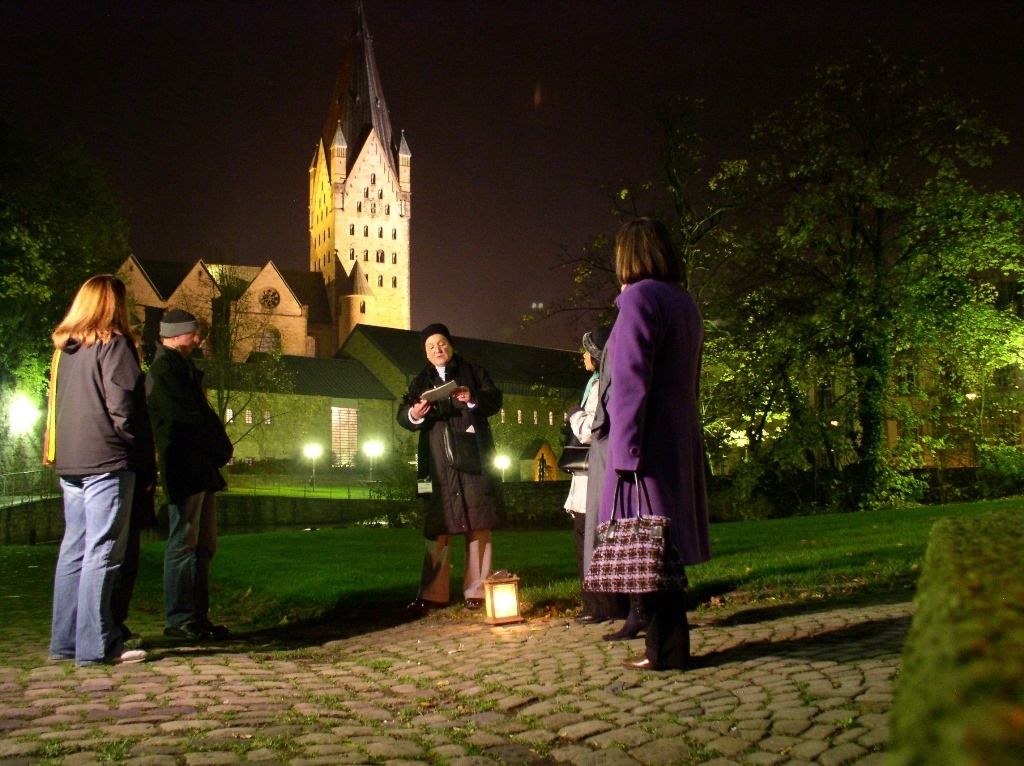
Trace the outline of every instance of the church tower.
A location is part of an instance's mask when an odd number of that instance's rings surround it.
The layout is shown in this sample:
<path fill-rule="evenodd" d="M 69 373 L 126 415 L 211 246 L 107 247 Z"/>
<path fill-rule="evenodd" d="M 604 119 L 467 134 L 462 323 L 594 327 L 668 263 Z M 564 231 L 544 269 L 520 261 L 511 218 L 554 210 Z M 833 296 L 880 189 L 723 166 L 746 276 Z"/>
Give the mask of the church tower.
<path fill-rule="evenodd" d="M 342 61 L 324 128 L 309 170 L 309 237 L 310 271 L 322 273 L 337 333 L 335 349 L 343 343 L 356 324 L 368 324 L 410 330 L 411 317 L 410 282 L 411 153 L 403 132 L 395 143 L 362 4 L 357 1 L 352 32 L 344 41 Z"/>

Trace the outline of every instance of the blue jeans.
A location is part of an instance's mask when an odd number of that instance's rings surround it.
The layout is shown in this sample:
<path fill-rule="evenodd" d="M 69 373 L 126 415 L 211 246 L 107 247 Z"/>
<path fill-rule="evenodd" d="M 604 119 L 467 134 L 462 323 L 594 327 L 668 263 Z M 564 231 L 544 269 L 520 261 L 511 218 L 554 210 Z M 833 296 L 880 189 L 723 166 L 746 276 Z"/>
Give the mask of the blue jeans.
<path fill-rule="evenodd" d="M 79 664 L 100 663 L 119 656 L 122 645 L 122 635 L 112 616 L 112 596 L 126 548 L 130 511 L 136 476 L 131 470 L 84 476 L 67 476 L 60 479 L 64 502 L 65 529 L 55 572 L 50 657 L 73 659 Z"/>
<path fill-rule="evenodd" d="M 183 627 L 190 623 L 209 624 L 209 574 L 210 562 L 216 552 L 217 526 L 214 492 L 203 492 L 190 496 L 180 505 L 168 504 L 169 529 L 164 561 L 164 607 L 167 627 Z"/>

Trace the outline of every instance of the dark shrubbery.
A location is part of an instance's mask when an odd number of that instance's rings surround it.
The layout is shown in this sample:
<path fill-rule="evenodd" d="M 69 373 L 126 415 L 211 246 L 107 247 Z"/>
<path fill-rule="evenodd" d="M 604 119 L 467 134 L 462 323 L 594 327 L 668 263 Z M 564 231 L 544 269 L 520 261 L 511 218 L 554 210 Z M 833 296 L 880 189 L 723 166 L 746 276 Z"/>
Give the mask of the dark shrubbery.
<path fill-rule="evenodd" d="M 898 766 L 979 764 L 1003 766 L 1020 763 L 1024 747 L 1024 512 L 1017 510 L 989 514 L 974 518 L 951 518 L 938 521 L 932 530 L 917 598 L 917 610 L 904 652 L 903 669 L 892 714 L 891 762 Z"/>

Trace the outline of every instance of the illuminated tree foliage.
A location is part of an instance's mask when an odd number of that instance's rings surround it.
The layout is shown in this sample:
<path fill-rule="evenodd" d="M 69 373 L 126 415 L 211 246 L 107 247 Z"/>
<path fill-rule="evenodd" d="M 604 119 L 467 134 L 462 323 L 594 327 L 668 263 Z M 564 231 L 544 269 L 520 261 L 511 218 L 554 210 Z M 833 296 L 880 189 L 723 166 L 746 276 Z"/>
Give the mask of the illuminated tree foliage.
<path fill-rule="evenodd" d="M 763 476 L 783 486 L 799 472 L 814 472 L 814 491 L 832 487 L 826 502 L 848 510 L 871 506 L 908 492 L 905 469 L 915 464 L 918 434 L 905 428 L 895 450 L 887 447 L 887 419 L 924 412 L 938 431 L 948 422 L 951 387 L 964 383 L 964 376 L 991 377 L 993 370 L 1017 360 L 1021 327 L 1016 290 L 1024 260 L 1021 242 L 1024 208 L 1019 194 L 984 191 L 971 180 L 1007 138 L 972 110 L 945 93 L 937 77 L 922 67 L 902 67 L 877 49 L 851 63 L 821 68 L 810 91 L 788 109 L 772 115 L 754 130 L 751 159 L 728 164 L 725 182 L 748 201 L 731 223 L 728 235 L 743 268 L 732 273 L 731 302 L 719 305 L 733 358 L 742 361 L 734 394 L 749 416 L 744 424 Z M 945 371 L 942 375 L 906 376 L 905 359 Z M 773 412 L 783 418 L 768 448 L 764 426 Z M 930 407 L 908 406 L 908 396 L 922 398 L 923 390 L 939 397 Z"/>
<path fill-rule="evenodd" d="M 0 387 L 18 387 L 35 396 L 43 395 L 49 358 L 49 336 L 83 280 L 97 273 L 112 273 L 128 254 L 127 229 L 114 195 L 102 171 L 77 147 L 65 144 L 47 145 L 28 140 L 7 124 L 0 122 L 0 336 Z"/>

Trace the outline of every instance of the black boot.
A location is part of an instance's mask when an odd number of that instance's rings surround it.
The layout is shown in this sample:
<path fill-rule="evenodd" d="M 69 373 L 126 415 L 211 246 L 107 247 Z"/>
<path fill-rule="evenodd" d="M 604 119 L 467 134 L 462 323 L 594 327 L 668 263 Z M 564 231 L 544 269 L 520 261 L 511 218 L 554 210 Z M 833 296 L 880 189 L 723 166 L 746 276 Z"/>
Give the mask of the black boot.
<path fill-rule="evenodd" d="M 604 641 L 614 641 L 629 640 L 635 638 L 642 632 L 646 630 L 648 622 L 644 613 L 640 594 L 633 594 L 629 595 L 630 608 L 626 621 L 619 631 L 602 635 Z"/>

